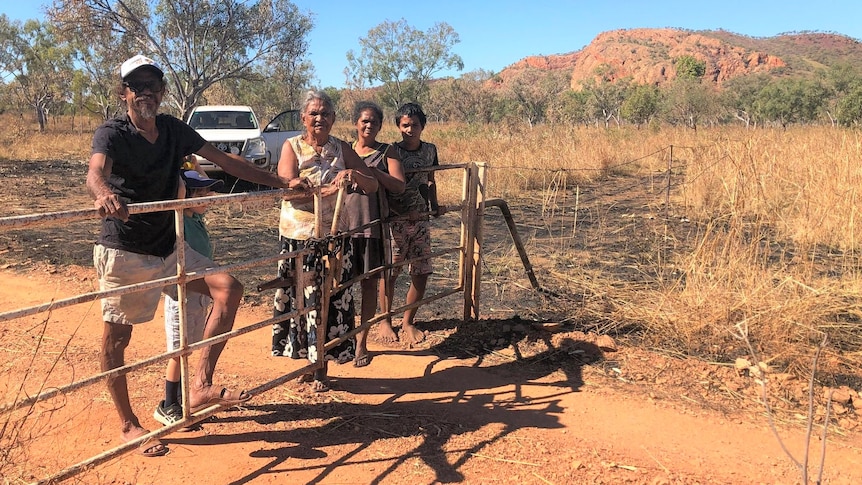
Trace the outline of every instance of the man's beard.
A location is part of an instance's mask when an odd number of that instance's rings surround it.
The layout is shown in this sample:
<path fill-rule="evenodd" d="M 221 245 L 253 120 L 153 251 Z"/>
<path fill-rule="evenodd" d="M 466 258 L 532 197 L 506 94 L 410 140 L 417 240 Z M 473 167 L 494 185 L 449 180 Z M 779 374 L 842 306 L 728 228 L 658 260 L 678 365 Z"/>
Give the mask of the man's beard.
<path fill-rule="evenodd" d="M 132 109 L 137 115 L 143 119 L 154 119 L 158 112 L 158 105 L 152 106 L 148 103 L 142 103 L 132 102 Z"/>

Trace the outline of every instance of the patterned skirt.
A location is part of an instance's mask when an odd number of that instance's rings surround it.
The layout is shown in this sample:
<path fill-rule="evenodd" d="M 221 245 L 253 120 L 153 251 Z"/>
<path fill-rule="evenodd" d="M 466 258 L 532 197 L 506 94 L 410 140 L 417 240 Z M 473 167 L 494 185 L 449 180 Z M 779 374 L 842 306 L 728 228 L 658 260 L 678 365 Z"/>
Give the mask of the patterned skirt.
<path fill-rule="evenodd" d="M 308 314 L 273 325 L 272 352 L 273 356 L 286 356 L 296 359 L 306 358 L 312 363 L 318 361 L 317 338 L 317 328 L 320 316 L 317 310 L 312 310 Z M 331 295 L 326 326 L 326 340 L 330 341 L 347 333 L 355 328 L 355 313 L 352 287 Z M 306 308 L 318 305 L 322 297 L 321 292 L 324 264 L 320 250 L 301 257 L 304 271 L 311 271 L 315 276 L 313 283 L 303 289 L 304 303 Z M 273 316 L 277 317 L 296 310 L 297 306 L 295 288 L 278 288 L 275 295 Z M 343 363 L 353 360 L 355 353 L 355 339 L 349 339 L 327 352 L 325 359 Z M 347 237 L 342 247 L 342 268 L 338 280 L 342 283 L 350 279 L 352 272 L 352 245 Z M 289 239 L 281 236 L 281 252 L 285 253 L 304 249 L 309 241 Z M 278 262 L 278 277 L 284 277 L 291 273 L 298 258 L 289 258 Z"/>

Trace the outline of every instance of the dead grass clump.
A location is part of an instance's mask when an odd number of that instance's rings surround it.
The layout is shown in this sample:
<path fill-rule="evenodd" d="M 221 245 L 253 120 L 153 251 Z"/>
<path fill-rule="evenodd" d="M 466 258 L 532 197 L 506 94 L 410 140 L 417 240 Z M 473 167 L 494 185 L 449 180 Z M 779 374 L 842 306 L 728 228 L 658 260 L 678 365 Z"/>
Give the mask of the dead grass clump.
<path fill-rule="evenodd" d="M 697 246 L 689 253 L 679 255 L 680 275 L 661 288 L 643 291 L 625 306 L 625 318 L 645 322 L 644 340 L 651 346 L 675 350 L 684 354 L 725 362 L 747 354 L 747 349 L 732 335 L 737 325 L 744 324 L 749 328 L 751 339 L 766 362 L 790 372 L 803 374 L 810 365 L 808 353 L 825 332 L 839 348 L 830 348 L 826 352 L 862 355 L 862 339 L 857 332 L 862 300 L 859 296 L 862 280 L 854 278 L 835 279 L 811 271 L 810 262 L 785 261 L 774 265 L 763 251 L 772 251 L 758 241 L 746 242 L 738 229 L 710 226 L 704 233 Z M 857 372 L 862 369 L 862 359 L 851 364 Z M 834 367 L 825 371 L 836 372 Z"/>
<path fill-rule="evenodd" d="M 763 130 L 748 132 L 737 138 L 725 137 L 708 146 L 690 150 L 691 156 L 686 165 L 686 174 L 689 181 L 683 189 L 683 199 L 695 212 L 698 217 L 711 218 L 722 217 L 756 219 L 769 221 L 781 237 L 807 248 L 817 245 L 855 251 L 860 245 L 856 224 L 861 206 L 859 188 L 862 178 L 859 162 L 862 157 L 862 139 L 857 131 L 809 127 L 782 131 Z"/>
<path fill-rule="evenodd" d="M 57 116 L 50 119 L 45 132 L 40 132 L 32 116 L 8 112 L 0 115 L 0 125 L 9 128 L 0 131 L 0 145 L 3 149 L 0 157 L 9 160 L 85 160 L 89 157 L 92 140 L 92 133 L 101 121 L 95 118 L 85 117 Z"/>

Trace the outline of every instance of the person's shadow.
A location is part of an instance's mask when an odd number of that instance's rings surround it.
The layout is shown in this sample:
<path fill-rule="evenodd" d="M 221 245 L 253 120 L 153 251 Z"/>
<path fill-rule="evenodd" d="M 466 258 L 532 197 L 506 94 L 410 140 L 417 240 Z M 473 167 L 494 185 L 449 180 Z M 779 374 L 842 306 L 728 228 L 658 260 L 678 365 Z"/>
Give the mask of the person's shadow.
<path fill-rule="evenodd" d="M 386 396 L 381 404 L 360 404 L 338 401 L 321 404 L 286 404 L 276 403 L 244 406 L 253 416 L 221 414 L 217 421 L 224 423 L 252 420 L 273 431 L 259 431 L 241 434 L 180 438 L 175 435 L 166 441 L 170 443 L 197 445 L 259 441 L 282 446 L 252 452 L 251 457 L 269 459 L 266 463 L 232 484 L 246 483 L 261 476 L 308 468 L 300 462 L 292 466 L 285 467 L 290 461 L 326 458 L 326 446 L 357 445 L 341 456 L 335 456 L 320 469 L 316 479 L 307 483 L 321 483 L 338 467 L 356 461 L 359 454 L 375 446 L 372 460 L 388 464 L 371 483 L 379 483 L 392 474 L 407 460 L 418 458 L 435 471 L 434 483 L 458 483 L 465 479 L 459 470 L 471 456 L 516 430 L 525 427 L 550 429 L 561 428 L 558 416 L 565 411 L 561 404 L 562 395 L 578 391 L 583 384 L 581 367 L 603 355 L 595 345 L 563 338 L 541 353 L 488 366 L 485 360 L 497 350 L 488 346 L 488 353 L 473 360 L 472 365 L 459 365 L 438 369 L 450 355 L 440 349 L 458 348 L 457 341 L 455 346 L 443 345 L 421 352 L 437 354 L 439 358 L 427 366 L 423 376 L 408 378 L 340 378 L 335 381 L 338 389 L 354 394 Z M 388 448 L 376 449 L 376 441 L 394 438 L 421 437 L 421 441 L 410 450 L 392 453 Z M 484 436 L 468 449 L 457 449 L 454 461 L 451 445 L 460 435 L 481 432 Z M 537 386 L 547 391 L 524 393 L 524 386 Z M 303 425 L 304 420 L 314 420 L 314 426 Z"/>

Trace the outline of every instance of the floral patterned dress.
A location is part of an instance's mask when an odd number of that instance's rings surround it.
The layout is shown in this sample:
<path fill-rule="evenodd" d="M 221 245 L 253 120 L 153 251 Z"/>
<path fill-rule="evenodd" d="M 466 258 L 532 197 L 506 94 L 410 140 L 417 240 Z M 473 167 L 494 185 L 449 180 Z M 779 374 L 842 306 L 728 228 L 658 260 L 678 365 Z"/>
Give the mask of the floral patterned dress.
<path fill-rule="evenodd" d="M 313 252 L 301 258 L 303 269 L 315 275 L 313 281 L 303 289 L 304 306 L 308 308 L 319 304 L 322 297 L 321 292 L 324 265 L 322 257 L 328 250 L 328 241 L 314 239 L 315 219 L 313 202 L 301 203 L 282 201 L 279 225 L 281 252 L 285 253 L 311 247 Z M 273 326 L 272 351 L 273 356 L 287 356 L 295 359 L 306 358 L 312 363 L 318 361 L 317 328 L 320 317 L 316 309 L 305 315 Z M 345 168 L 341 140 L 331 136 L 319 154 L 299 136 L 288 139 L 285 145 L 293 149 L 297 156 L 301 176 L 309 178 L 315 185 L 332 181 L 337 173 Z M 331 295 L 328 312 L 326 337 L 328 342 L 355 329 L 355 312 L 352 292 L 350 288 Z M 295 311 L 298 305 L 294 288 L 278 288 L 275 295 L 273 316 L 277 317 Z M 326 353 L 325 359 L 343 363 L 353 360 L 355 353 L 355 340 L 349 339 Z M 337 243 L 334 251 L 341 251 L 342 266 L 338 281 L 344 282 L 350 279 L 352 273 L 350 237 L 342 243 Z M 330 196 L 322 201 L 324 228 L 330 229 L 334 213 L 336 196 Z M 278 267 L 278 277 L 284 277 L 294 271 L 297 259 L 280 260 Z"/>

